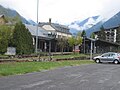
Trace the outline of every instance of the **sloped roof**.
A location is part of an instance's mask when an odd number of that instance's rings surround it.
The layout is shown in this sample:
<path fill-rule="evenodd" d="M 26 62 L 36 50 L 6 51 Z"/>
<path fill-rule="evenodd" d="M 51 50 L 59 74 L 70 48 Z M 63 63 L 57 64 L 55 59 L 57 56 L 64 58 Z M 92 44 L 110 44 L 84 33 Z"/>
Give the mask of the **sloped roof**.
<path fill-rule="evenodd" d="M 36 34 L 37 26 L 36 26 L 25 24 L 26 28 L 28 28 L 30 32 L 32 35 L 32 36 L 36 36 Z M 46 37 L 47 39 L 48 35 L 48 32 L 42 28 L 40 27 L 38 27 L 38 37 Z"/>
<path fill-rule="evenodd" d="M 51 23 L 51 24 L 48 22 L 44 23 L 46 22 L 40 22 L 39 25 L 41 27 L 45 25 L 51 25 L 56 31 L 65 33 L 70 34 L 72 33 L 69 32 L 69 28 L 67 26 L 58 24 L 56 23 Z M 64 29 L 66 29 L 66 31 L 61 31 Z"/>
<path fill-rule="evenodd" d="M 106 44 L 114 46 L 120 46 L 120 44 L 112 42 L 111 42 L 104 40 L 98 39 L 94 39 L 86 37 L 87 38 L 85 38 L 87 42 L 87 40 L 95 42 L 98 44 L 102 44 L 100 43 L 105 44 Z"/>
<path fill-rule="evenodd" d="M 120 26 L 120 12 L 117 13 L 117 14 L 112 17 L 107 21 L 103 24 L 104 28 L 106 29 L 118 27 Z"/>

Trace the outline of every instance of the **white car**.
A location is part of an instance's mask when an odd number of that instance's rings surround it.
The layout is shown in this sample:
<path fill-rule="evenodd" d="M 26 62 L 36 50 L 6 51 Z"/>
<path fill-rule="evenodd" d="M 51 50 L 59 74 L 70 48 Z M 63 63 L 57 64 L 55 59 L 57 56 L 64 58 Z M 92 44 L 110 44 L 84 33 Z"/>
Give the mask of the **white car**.
<path fill-rule="evenodd" d="M 109 62 L 111 62 L 117 64 L 120 62 L 120 53 L 110 52 L 106 53 L 105 53 L 99 56 L 94 57 L 93 60 L 95 60 L 96 63 Z"/>

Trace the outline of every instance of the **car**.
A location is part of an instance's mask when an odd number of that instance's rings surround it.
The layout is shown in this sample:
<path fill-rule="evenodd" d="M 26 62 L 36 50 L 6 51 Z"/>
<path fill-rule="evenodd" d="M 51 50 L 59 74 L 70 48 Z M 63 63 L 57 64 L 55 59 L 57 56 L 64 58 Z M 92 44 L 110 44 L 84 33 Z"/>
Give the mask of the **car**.
<path fill-rule="evenodd" d="M 120 63 L 120 53 L 110 52 L 106 53 L 105 53 L 99 56 L 94 57 L 93 60 L 97 63 L 107 62 L 111 62 L 116 64 Z"/>

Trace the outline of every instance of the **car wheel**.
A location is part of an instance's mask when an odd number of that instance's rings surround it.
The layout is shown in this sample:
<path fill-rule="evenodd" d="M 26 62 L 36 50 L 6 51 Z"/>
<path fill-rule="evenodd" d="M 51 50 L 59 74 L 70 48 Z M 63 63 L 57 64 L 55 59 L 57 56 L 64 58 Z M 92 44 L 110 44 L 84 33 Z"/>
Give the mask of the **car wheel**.
<path fill-rule="evenodd" d="M 120 62 L 118 60 L 114 60 L 114 64 L 118 64 Z"/>
<path fill-rule="evenodd" d="M 96 63 L 100 63 L 100 60 L 98 59 L 95 60 Z"/>

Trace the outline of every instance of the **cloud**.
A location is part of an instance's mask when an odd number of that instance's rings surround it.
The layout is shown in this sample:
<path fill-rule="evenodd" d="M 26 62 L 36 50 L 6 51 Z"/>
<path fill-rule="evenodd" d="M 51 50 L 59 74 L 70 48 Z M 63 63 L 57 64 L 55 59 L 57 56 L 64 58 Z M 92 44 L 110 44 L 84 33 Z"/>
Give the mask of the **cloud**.
<path fill-rule="evenodd" d="M 82 31 L 83 30 L 80 26 L 75 23 L 75 24 L 69 26 L 69 28 L 71 28 L 75 29 L 79 31 Z"/>
<path fill-rule="evenodd" d="M 53 18 L 52 19 L 53 22 L 68 23 L 72 22 L 76 20 L 81 20 L 81 21 L 86 18 L 89 17 L 97 15 L 102 15 L 100 16 L 105 17 L 107 18 L 118 12 L 120 9 L 120 0 L 39 0 L 39 21 L 44 22 L 42 21 L 47 22 L 49 18 Z M 36 21 L 37 4 L 37 0 L 0 0 L 0 4 L 5 5 L 3 6 L 8 7 L 17 10 L 20 14 L 26 18 L 30 18 Z"/>
<path fill-rule="evenodd" d="M 102 0 L 103 4 L 102 2 L 103 7 L 100 13 L 101 16 L 107 19 L 108 19 L 113 16 L 120 11 L 120 0 Z"/>

